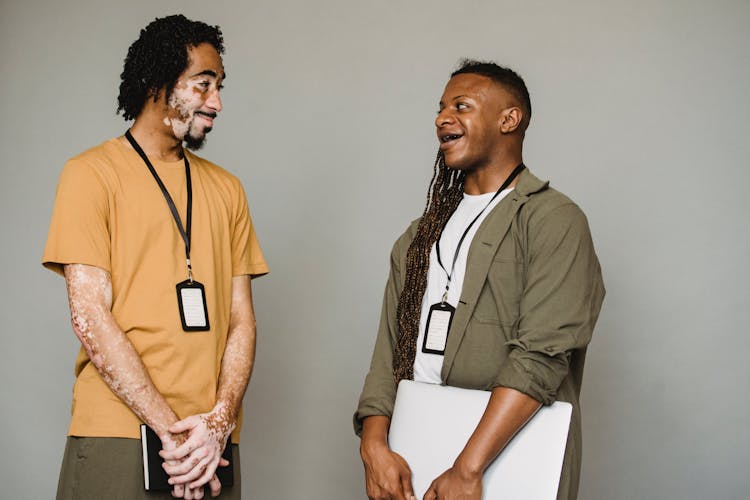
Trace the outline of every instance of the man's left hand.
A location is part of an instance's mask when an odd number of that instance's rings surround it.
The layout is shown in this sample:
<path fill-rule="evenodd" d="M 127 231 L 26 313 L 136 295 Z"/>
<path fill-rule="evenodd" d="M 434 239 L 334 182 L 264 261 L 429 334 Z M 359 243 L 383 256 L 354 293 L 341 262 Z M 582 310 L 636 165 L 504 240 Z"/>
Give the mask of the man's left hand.
<path fill-rule="evenodd" d="M 229 436 L 236 425 L 225 406 L 217 405 L 211 412 L 197 415 L 193 415 L 175 423 L 168 429 L 170 433 L 177 434 L 185 432 L 190 436 L 178 447 L 173 450 L 160 452 L 161 457 L 168 461 L 180 460 L 179 464 L 165 464 L 164 469 L 170 476 L 169 484 L 184 484 L 189 488 L 193 489 L 201 487 L 212 479 L 217 467 L 228 465 L 222 460 L 220 465 L 221 456 Z"/>
<path fill-rule="evenodd" d="M 482 496 L 482 474 L 461 473 L 454 466 L 443 473 L 431 483 L 424 496 L 424 500 L 481 500 Z"/>

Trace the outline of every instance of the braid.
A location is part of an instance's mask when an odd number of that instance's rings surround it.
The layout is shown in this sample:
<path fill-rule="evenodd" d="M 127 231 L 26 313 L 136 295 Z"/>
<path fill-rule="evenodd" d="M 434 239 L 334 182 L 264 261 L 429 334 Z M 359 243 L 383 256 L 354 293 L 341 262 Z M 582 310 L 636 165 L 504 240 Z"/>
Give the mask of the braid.
<path fill-rule="evenodd" d="M 417 228 L 416 234 L 407 251 L 404 287 L 400 295 L 397 310 L 398 331 L 396 347 L 393 356 L 393 370 L 397 382 L 403 379 L 413 379 L 413 366 L 416 354 L 416 347 L 419 329 L 422 301 L 426 287 L 430 253 L 433 245 L 439 237 L 442 230 L 462 199 L 463 194 L 464 172 L 457 170 L 449 169 L 445 164 L 443 156 L 439 151 L 433 167 L 434 172 L 427 194 L 426 206 Z"/>

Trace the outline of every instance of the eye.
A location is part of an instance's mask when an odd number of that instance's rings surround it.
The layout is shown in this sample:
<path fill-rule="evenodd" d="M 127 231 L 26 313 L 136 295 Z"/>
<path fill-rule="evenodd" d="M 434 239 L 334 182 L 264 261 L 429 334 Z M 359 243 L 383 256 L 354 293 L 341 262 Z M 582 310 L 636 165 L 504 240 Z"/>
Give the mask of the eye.
<path fill-rule="evenodd" d="M 196 84 L 198 88 L 204 92 L 208 90 L 210 86 L 211 83 L 208 81 L 201 81 Z"/>
<path fill-rule="evenodd" d="M 461 110 L 465 110 L 469 109 L 469 105 L 465 103 L 461 102 L 460 102 L 456 104 L 456 109 L 460 111 Z"/>
<path fill-rule="evenodd" d="M 222 90 L 224 89 L 224 85 L 223 84 L 219 84 L 221 85 L 218 85 L 217 89 L 221 91 Z"/>

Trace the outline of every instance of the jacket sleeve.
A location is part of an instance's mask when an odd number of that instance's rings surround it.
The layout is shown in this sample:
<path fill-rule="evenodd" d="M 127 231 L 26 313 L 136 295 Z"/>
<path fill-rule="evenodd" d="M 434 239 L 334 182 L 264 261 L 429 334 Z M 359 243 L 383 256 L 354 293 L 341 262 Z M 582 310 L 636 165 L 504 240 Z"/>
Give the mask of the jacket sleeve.
<path fill-rule="evenodd" d="M 397 386 L 393 372 L 393 347 L 396 343 L 397 327 L 397 320 L 396 313 L 399 296 L 400 285 L 402 281 L 398 251 L 403 237 L 395 243 L 391 253 L 390 266 L 390 271 L 384 294 L 380 322 L 370 367 L 361 393 L 357 410 L 354 415 L 354 427 L 356 435 L 361 435 L 362 427 L 362 420 L 368 416 L 379 415 L 391 416 L 395 400 Z"/>
<path fill-rule="evenodd" d="M 571 356 L 575 350 L 585 348 L 589 342 L 603 301 L 604 291 L 599 263 L 594 250 L 587 221 L 582 211 L 574 203 L 568 203 L 529 218 L 527 248 L 525 260 L 526 276 L 524 288 L 521 296 L 517 336 L 505 343 L 509 348 L 508 360 L 502 366 L 496 380 L 497 385 L 513 388 L 530 396 L 545 405 L 554 402 L 557 390 L 568 373 Z"/>

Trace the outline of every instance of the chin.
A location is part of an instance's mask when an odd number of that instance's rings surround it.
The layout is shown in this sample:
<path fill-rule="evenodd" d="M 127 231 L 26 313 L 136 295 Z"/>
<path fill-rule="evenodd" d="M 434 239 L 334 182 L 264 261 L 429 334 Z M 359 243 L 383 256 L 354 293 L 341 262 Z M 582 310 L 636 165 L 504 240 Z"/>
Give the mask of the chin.
<path fill-rule="evenodd" d="M 185 146 L 192 150 L 197 150 L 202 148 L 205 143 L 207 131 L 208 132 L 212 129 L 210 128 L 204 129 L 201 133 L 196 133 L 192 128 L 187 131 L 183 139 Z"/>
<path fill-rule="evenodd" d="M 193 150 L 198 150 L 202 148 L 205 143 L 206 136 L 204 135 L 200 137 L 194 137 L 190 135 L 186 135 L 183 140 L 187 148 Z"/>
<path fill-rule="evenodd" d="M 446 157 L 444 159 L 445 166 L 451 169 L 455 170 L 466 171 L 471 169 L 471 163 L 460 158 L 458 159 L 450 159 Z"/>

